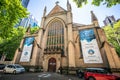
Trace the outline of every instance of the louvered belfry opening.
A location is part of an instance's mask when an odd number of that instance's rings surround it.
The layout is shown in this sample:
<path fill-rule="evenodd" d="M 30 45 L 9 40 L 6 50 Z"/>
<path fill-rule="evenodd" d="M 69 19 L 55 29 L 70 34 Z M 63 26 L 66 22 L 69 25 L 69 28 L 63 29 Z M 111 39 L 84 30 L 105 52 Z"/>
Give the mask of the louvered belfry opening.
<path fill-rule="evenodd" d="M 46 50 L 45 48 L 46 53 L 62 53 L 63 55 L 64 51 L 64 29 L 63 24 L 58 20 L 56 20 L 51 23 L 50 24 L 48 27 L 48 34 L 47 39 Z"/>

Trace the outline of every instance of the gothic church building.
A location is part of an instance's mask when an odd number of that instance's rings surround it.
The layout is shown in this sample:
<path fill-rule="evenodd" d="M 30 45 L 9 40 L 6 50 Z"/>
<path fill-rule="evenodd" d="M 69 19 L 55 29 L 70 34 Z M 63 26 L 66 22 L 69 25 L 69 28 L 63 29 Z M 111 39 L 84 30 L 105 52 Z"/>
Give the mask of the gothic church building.
<path fill-rule="evenodd" d="M 113 46 L 110 45 L 107 40 L 105 34 L 103 30 L 99 25 L 98 20 L 92 10 L 91 13 L 91 24 L 87 25 L 77 23 L 73 23 L 72 10 L 71 5 L 68 0 L 67 3 L 67 10 L 63 9 L 62 7 L 57 4 L 55 6 L 47 15 L 46 12 L 46 6 L 43 12 L 43 16 L 41 21 L 40 30 L 33 34 L 30 34 L 30 28 L 27 29 L 26 33 L 23 38 L 18 49 L 16 50 L 15 55 L 13 61 L 15 63 L 20 64 L 24 66 L 31 66 L 31 68 L 33 68 L 37 66 L 42 67 L 44 71 L 48 71 L 57 72 L 61 66 L 64 70 L 64 68 L 68 68 L 69 70 L 73 69 L 90 67 L 109 68 L 120 68 L 120 60 Z"/>

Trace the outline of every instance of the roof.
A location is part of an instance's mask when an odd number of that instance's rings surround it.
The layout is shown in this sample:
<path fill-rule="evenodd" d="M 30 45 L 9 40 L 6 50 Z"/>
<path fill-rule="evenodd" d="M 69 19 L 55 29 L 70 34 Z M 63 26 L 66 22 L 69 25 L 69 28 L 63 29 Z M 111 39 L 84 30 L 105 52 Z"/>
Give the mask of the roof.
<path fill-rule="evenodd" d="M 50 12 L 48 15 L 56 14 L 57 13 L 67 11 L 58 5 L 56 5 Z"/>
<path fill-rule="evenodd" d="M 73 23 L 73 27 L 84 26 L 85 24 Z"/>

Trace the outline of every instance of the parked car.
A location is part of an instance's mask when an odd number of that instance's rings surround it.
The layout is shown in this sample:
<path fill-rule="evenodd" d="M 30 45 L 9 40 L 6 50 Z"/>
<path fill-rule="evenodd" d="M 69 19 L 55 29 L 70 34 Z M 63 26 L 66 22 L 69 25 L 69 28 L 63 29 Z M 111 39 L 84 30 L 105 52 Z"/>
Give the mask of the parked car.
<path fill-rule="evenodd" d="M 85 79 L 86 80 L 120 80 L 120 77 L 113 75 L 109 73 L 107 73 L 109 72 L 104 69 L 100 68 L 88 68 L 84 69 L 82 72 L 81 70 L 79 75 L 82 75 L 81 78 L 84 77 Z"/>
<path fill-rule="evenodd" d="M 20 73 L 24 73 L 25 72 L 25 68 L 18 64 L 8 64 L 10 65 L 6 65 L 3 71 L 5 73 L 14 73 L 12 74 Z"/>
<path fill-rule="evenodd" d="M 2 72 L 5 67 L 5 64 L 0 64 L 0 72 Z"/>

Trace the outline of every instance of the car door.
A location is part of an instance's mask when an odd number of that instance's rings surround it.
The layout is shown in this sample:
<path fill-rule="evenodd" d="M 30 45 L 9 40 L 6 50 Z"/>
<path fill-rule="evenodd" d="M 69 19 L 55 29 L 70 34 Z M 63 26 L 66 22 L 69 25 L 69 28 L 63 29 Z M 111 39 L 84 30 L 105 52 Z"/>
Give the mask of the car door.
<path fill-rule="evenodd" d="M 8 65 L 5 69 L 6 73 L 10 73 L 11 71 L 11 65 Z"/>
<path fill-rule="evenodd" d="M 108 80 L 105 78 L 105 74 L 99 73 L 98 73 L 93 74 L 95 75 L 96 80 Z"/>
<path fill-rule="evenodd" d="M 10 70 L 12 74 L 15 70 L 15 66 L 13 65 L 11 65 L 11 70 Z"/>
<path fill-rule="evenodd" d="M 104 77 L 106 76 L 106 72 L 105 74 L 103 70 L 96 70 L 95 75 L 96 80 L 108 80 Z"/>
<path fill-rule="evenodd" d="M 104 77 L 107 79 L 105 80 L 115 80 L 115 76 L 114 76 L 110 74 L 106 74 Z"/>

